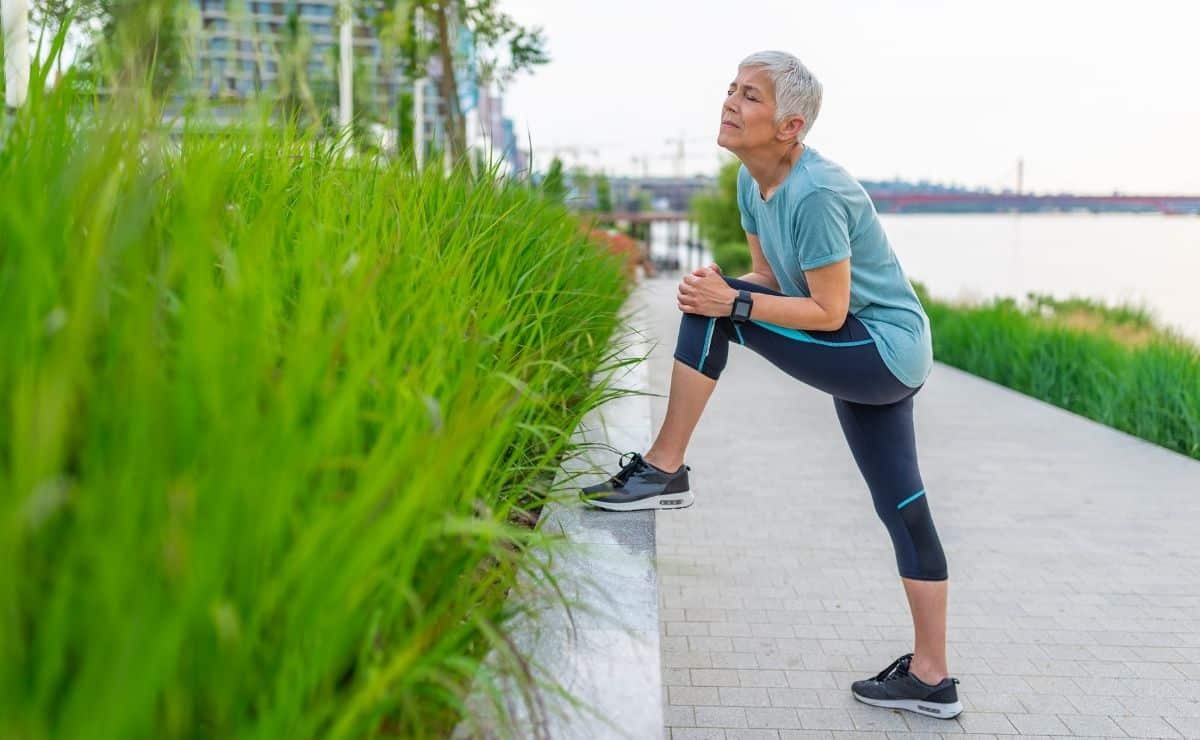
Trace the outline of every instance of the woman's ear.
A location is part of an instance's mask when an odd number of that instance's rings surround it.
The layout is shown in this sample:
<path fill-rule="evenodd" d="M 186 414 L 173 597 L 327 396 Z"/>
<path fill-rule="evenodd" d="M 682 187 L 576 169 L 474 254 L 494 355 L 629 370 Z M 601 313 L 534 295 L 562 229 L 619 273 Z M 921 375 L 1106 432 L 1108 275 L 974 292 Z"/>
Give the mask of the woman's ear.
<path fill-rule="evenodd" d="M 794 115 L 787 118 L 777 133 L 777 137 L 784 141 L 791 141 L 796 139 L 804 127 L 805 123 L 804 119 L 798 115 Z"/>

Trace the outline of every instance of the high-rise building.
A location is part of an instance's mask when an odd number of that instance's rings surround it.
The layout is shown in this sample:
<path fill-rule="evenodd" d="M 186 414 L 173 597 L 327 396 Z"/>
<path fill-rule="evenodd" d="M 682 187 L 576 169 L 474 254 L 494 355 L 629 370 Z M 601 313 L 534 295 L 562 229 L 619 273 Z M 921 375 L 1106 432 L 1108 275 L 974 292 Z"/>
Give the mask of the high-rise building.
<path fill-rule="evenodd" d="M 314 86 L 331 85 L 336 83 L 339 0 L 190 0 L 195 14 L 190 36 L 193 52 L 193 87 L 215 99 L 229 98 L 243 99 L 277 87 L 280 71 L 280 55 L 287 52 L 289 16 L 295 14 L 308 54 L 305 72 Z M 404 70 L 382 59 L 380 43 L 372 23 L 355 23 L 354 55 L 358 65 L 370 75 L 371 97 L 368 102 L 386 110 L 393 106 L 405 79 Z M 358 3 L 369 20 L 378 11 L 378 3 Z"/>
<path fill-rule="evenodd" d="M 241 100 L 278 91 L 288 53 L 304 56 L 305 78 L 315 98 L 335 106 L 338 75 L 339 9 L 342 0 L 190 0 L 194 13 L 189 22 L 192 65 L 191 89 L 211 100 Z M 446 133 L 447 107 L 439 92 L 440 61 L 436 58 L 429 63 L 428 77 L 412 80 L 398 53 L 385 54 L 373 21 L 385 5 L 384 0 L 355 0 L 354 7 L 363 20 L 354 23 L 355 108 L 394 130 L 399 121 L 397 108 L 406 93 L 413 102 L 413 123 L 423 128 L 418 138 L 429 150 L 448 150 Z M 507 130 L 493 118 L 492 110 L 499 111 L 499 98 L 480 88 L 471 31 L 452 20 L 460 108 L 467 117 L 467 140 L 470 147 L 506 155 L 513 170 L 522 169 L 519 149 L 511 139 L 511 120 Z M 427 18 L 416 31 L 428 38 L 435 32 Z"/>

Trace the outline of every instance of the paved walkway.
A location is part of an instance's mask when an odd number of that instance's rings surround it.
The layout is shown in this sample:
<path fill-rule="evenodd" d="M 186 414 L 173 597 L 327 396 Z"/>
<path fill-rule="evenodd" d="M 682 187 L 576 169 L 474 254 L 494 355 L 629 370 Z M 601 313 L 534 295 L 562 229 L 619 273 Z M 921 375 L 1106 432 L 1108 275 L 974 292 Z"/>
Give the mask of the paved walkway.
<path fill-rule="evenodd" d="M 697 504 L 656 516 L 665 717 L 671 738 L 874 738 L 1002 735 L 1200 738 L 1200 463 L 940 364 L 916 399 L 917 437 L 929 502 L 950 565 L 948 659 L 966 710 L 951 721 L 860 705 L 849 693 L 850 682 L 877 672 L 912 647 L 912 625 L 890 542 L 847 448 L 828 397 L 793 380 L 753 353 L 736 346 L 687 453 Z M 645 316 L 655 348 L 648 366 L 651 390 L 665 395 L 650 405 L 655 432 L 663 418 L 679 314 L 674 301 L 678 275 L 646 280 L 639 289 L 650 307 Z"/>

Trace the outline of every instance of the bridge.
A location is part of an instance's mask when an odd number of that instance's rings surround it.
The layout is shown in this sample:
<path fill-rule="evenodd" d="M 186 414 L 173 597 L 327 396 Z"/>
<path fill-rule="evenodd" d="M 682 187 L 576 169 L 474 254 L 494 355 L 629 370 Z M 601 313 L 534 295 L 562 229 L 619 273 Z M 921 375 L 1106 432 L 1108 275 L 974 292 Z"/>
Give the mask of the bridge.
<path fill-rule="evenodd" d="M 1200 196 L 1121 195 L 1101 196 L 1071 195 L 1035 195 L 1008 193 L 999 194 L 993 193 L 898 191 L 878 191 L 867 189 L 879 212 L 1007 212 L 1011 211 L 1030 212 L 1065 211 L 1112 212 L 1154 212 L 1166 214 L 1200 214 Z"/>
<path fill-rule="evenodd" d="M 685 211 L 615 211 L 613 212 L 588 212 L 586 216 L 595 216 L 597 223 L 614 223 L 622 222 L 632 224 L 646 224 L 659 222 L 674 223 L 685 223 L 691 220 L 690 214 Z"/>
<path fill-rule="evenodd" d="M 1172 215 L 1200 215 L 1200 196 L 1134 195 L 1089 196 L 1085 195 L 1034 195 L 958 192 L 898 191 L 880 191 L 867 188 L 868 192 L 878 211 L 884 213 L 919 212 L 954 213 L 1006 212 L 1148 212 Z M 601 224 L 627 223 L 639 230 L 653 223 L 682 224 L 687 238 L 691 236 L 690 215 L 686 210 L 647 211 L 620 211 L 604 213 L 588 212 Z"/>

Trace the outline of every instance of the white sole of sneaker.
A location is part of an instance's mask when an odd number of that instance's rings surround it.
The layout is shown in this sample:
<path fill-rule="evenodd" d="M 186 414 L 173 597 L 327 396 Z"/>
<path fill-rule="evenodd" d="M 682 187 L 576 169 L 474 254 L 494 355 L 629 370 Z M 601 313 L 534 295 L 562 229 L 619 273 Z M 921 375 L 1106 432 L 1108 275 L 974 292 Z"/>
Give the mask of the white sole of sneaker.
<path fill-rule="evenodd" d="M 928 716 L 944 719 L 951 719 L 962 712 L 962 702 L 956 702 L 952 704 L 943 704 L 926 702 L 919 700 L 888 700 L 864 698 L 856 693 L 852 692 L 856 699 L 864 703 L 875 706 L 891 708 L 904 709 Z"/>
<path fill-rule="evenodd" d="M 624 503 L 615 503 L 596 500 L 584 501 L 589 505 L 595 507 L 613 511 L 654 510 L 686 508 L 691 506 L 694 502 L 694 494 L 690 491 L 676 493 L 667 493 L 649 497 L 636 501 Z"/>

